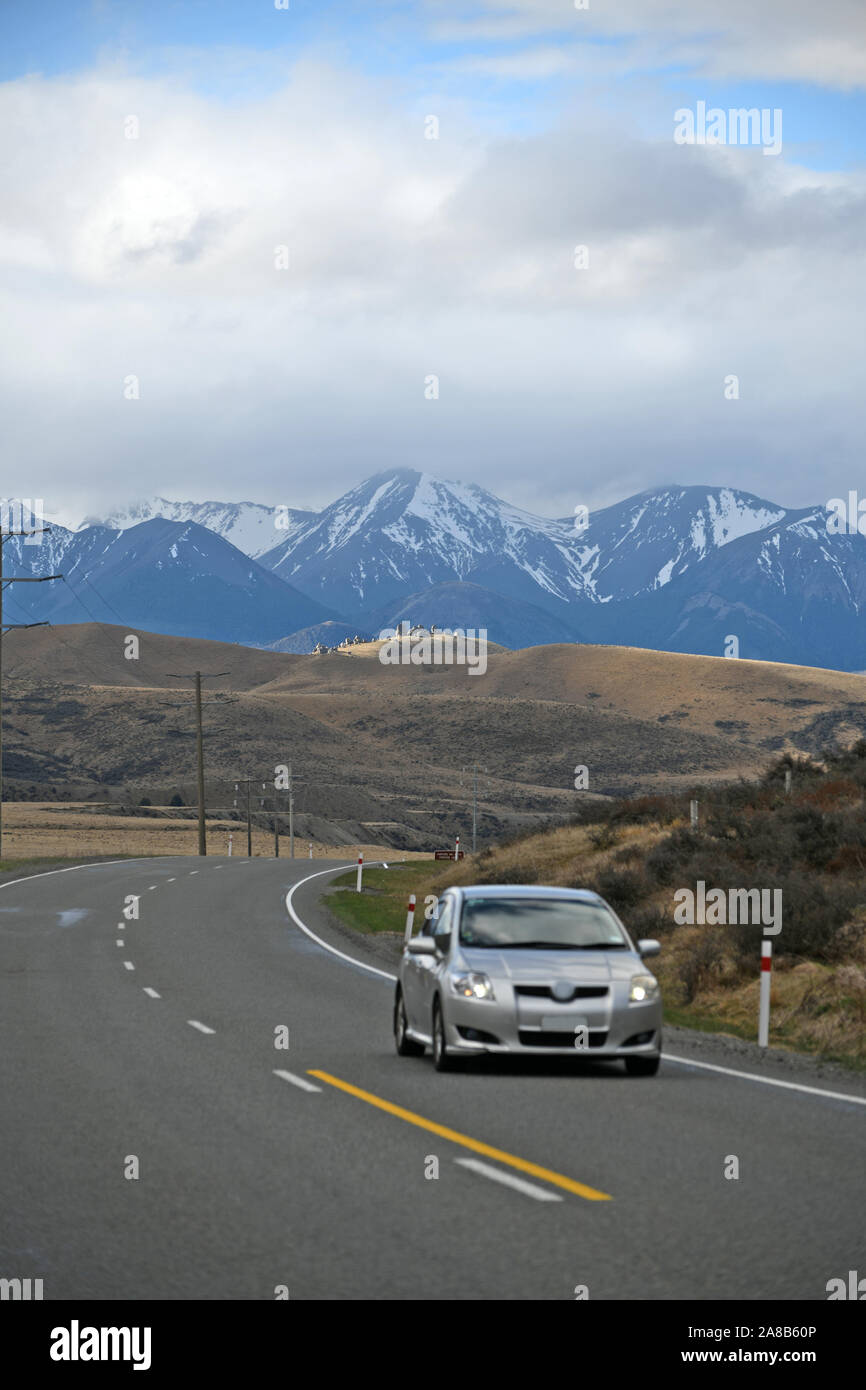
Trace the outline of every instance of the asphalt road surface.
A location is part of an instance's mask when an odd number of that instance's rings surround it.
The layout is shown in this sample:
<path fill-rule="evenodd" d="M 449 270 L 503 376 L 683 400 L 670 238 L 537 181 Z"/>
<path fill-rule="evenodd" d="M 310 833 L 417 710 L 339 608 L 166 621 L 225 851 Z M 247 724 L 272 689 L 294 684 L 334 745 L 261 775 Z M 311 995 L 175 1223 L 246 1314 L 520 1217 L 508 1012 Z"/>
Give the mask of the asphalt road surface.
<path fill-rule="evenodd" d="M 320 906 L 323 862 L 169 858 L 93 865 L 2 884 L 0 891 L 0 1278 L 43 1278 L 44 1299 L 274 1299 L 279 1288 L 293 1299 L 571 1299 L 585 1285 L 591 1299 L 825 1299 L 827 1279 L 865 1268 L 862 1204 L 866 1107 L 853 1098 L 796 1090 L 666 1060 L 656 1078 L 628 1078 L 620 1065 L 562 1066 L 552 1060 L 488 1062 L 461 1073 L 436 1075 L 429 1059 L 398 1059 L 391 1039 L 392 982 L 317 945 L 288 915 L 286 893 L 304 926 L 344 951 L 349 949 Z M 122 917 L 126 895 L 140 895 L 139 920 Z M 352 954 L 385 969 L 360 941 Z M 739 1179 L 725 1178 L 730 1155 L 739 1160 Z"/>

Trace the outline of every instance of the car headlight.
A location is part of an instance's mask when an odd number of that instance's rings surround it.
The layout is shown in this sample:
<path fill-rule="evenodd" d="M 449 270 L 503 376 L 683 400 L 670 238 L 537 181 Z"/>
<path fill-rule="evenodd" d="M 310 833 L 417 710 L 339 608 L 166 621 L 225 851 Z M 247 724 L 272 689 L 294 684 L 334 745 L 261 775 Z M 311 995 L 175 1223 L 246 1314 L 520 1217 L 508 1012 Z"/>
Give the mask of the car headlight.
<path fill-rule="evenodd" d="M 659 994 L 659 986 L 657 980 L 650 974 L 640 974 L 632 977 L 629 996 L 629 1002 L 646 1002 L 657 998 Z"/>
<path fill-rule="evenodd" d="M 461 997 L 493 1000 L 495 996 L 492 983 L 486 974 L 474 972 L 451 974 L 450 981 L 453 992 Z"/>

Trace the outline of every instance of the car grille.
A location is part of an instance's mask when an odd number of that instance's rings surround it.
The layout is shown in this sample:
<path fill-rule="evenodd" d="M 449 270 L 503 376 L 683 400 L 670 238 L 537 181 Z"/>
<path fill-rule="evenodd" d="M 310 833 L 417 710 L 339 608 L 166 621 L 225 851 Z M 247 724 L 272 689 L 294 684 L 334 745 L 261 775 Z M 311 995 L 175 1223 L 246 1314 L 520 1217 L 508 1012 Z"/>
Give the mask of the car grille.
<path fill-rule="evenodd" d="M 524 1046 L 560 1048 L 568 1048 L 578 1053 L 582 1050 L 575 1047 L 575 1032 L 558 1032 L 527 1029 L 520 1029 L 518 1033 L 519 1043 Z M 607 1031 L 590 1031 L 587 1036 L 589 1049 L 598 1048 L 605 1046 L 608 1035 Z"/>
<path fill-rule="evenodd" d="M 515 985 L 514 990 L 515 994 L 519 996 L 554 999 L 550 986 L 542 985 Z M 610 989 L 606 986 L 576 986 L 570 1000 L 564 1001 L 554 1001 L 567 1003 L 579 998 L 601 998 L 608 995 Z"/>

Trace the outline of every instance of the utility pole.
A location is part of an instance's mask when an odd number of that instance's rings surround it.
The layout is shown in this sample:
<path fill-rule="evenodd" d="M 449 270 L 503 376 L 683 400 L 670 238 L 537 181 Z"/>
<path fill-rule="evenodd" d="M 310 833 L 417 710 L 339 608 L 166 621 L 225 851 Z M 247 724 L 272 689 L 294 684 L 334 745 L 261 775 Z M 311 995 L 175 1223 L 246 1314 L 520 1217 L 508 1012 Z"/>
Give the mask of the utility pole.
<path fill-rule="evenodd" d="M 203 732 L 201 686 L 201 673 L 197 670 L 194 677 L 195 685 L 197 767 L 198 818 L 198 856 L 207 856 L 206 840 L 205 794 L 204 775 Z"/>
<path fill-rule="evenodd" d="M 289 762 L 289 822 L 290 844 L 290 858 L 294 860 L 294 824 L 293 820 L 294 804 L 292 765 Z"/>
<path fill-rule="evenodd" d="M 292 764 L 290 761 L 288 767 L 288 786 L 287 788 L 289 796 L 289 828 L 290 850 L 290 858 L 294 859 L 295 855 L 294 846 L 294 782 L 297 780 L 302 782 L 308 780 L 303 778 L 295 779 L 293 775 Z"/>
<path fill-rule="evenodd" d="M 214 679 L 230 674 L 230 672 L 214 673 L 203 673 L 196 671 L 192 673 L 166 673 L 170 678 L 189 679 L 194 680 L 195 697 L 197 758 L 198 816 L 198 856 L 207 856 L 206 837 L 205 789 L 204 772 L 203 737 L 201 684 L 202 679 Z"/>
<path fill-rule="evenodd" d="M 236 779 L 234 786 L 235 795 L 233 803 L 234 808 L 237 809 L 238 803 L 238 794 L 242 785 L 246 785 L 247 840 L 248 850 L 248 857 L 252 857 L 251 810 L 251 795 L 250 791 L 251 783 L 251 777 Z"/>
<path fill-rule="evenodd" d="M 237 810 L 237 798 L 241 785 L 246 786 L 247 835 L 248 857 L 252 857 L 252 827 L 251 788 L 253 777 L 249 777 L 236 779 L 234 788 L 236 793 L 233 805 Z M 266 805 L 266 799 L 265 795 L 267 788 L 267 783 L 262 780 L 260 784 L 262 793 L 259 799 L 259 806 L 261 811 Z M 278 844 L 278 836 L 276 816 L 276 796 L 275 794 L 274 807 L 275 811 L 274 822 L 274 828 L 276 852 L 276 857 L 279 857 Z"/>
<path fill-rule="evenodd" d="M 473 775 L 473 801 L 472 824 L 472 852 L 476 853 L 477 829 L 478 778 L 479 772 L 487 773 L 487 767 L 476 763 L 469 768 L 464 767 L 462 772 L 471 771 Z"/>
<path fill-rule="evenodd" d="M 0 859 L 2 859 L 2 806 L 3 794 L 2 761 L 2 639 L 4 632 L 14 629 L 27 628 L 50 625 L 46 622 L 28 623 L 13 623 L 3 622 L 3 591 L 8 584 L 26 582 L 39 583 L 61 578 L 63 575 L 51 575 L 39 577 L 25 576 L 5 576 L 3 569 L 3 547 L 7 539 L 16 536 L 40 535 L 50 530 L 49 525 L 38 529 L 2 530 L 2 522 L 0 522 Z"/>

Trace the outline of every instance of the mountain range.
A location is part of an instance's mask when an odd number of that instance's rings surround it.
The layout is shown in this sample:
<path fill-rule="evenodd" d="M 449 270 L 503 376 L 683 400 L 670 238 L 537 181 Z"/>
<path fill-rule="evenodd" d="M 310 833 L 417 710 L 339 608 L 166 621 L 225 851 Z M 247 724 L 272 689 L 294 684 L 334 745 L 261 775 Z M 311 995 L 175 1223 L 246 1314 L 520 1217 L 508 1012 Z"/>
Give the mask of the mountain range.
<path fill-rule="evenodd" d="M 72 528 L 55 525 L 37 546 L 14 537 L 6 545 L 6 573 L 65 575 L 65 581 L 9 589 L 6 600 L 8 620 L 120 621 L 143 629 L 301 651 L 315 632 L 376 632 L 405 618 L 439 626 L 487 628 L 491 640 L 508 647 L 587 641 L 709 655 L 735 651 L 743 657 L 852 670 L 866 668 L 866 638 L 860 618 L 866 599 L 866 538 L 829 529 L 827 504 L 793 510 L 733 488 L 691 485 L 654 488 L 591 514 L 547 519 L 519 509 L 475 484 L 444 481 L 410 469 L 395 469 L 367 479 L 320 512 L 252 503 L 144 501 Z"/>

